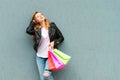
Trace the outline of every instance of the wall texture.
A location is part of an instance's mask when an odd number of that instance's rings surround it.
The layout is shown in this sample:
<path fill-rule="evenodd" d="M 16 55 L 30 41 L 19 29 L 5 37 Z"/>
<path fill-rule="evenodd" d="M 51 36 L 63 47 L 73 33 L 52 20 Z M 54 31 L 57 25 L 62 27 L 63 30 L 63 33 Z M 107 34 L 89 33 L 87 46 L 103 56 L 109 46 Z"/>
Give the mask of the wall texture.
<path fill-rule="evenodd" d="M 65 40 L 59 47 L 59 49 L 72 56 L 72 58 L 70 62 L 67 67 L 66 66 L 63 70 L 57 71 L 55 71 L 54 74 L 55 80 L 120 80 L 120 75 L 119 77 L 120 71 L 120 36 L 119 38 L 120 32 L 120 13 L 120 4 L 119 6 L 120 1 L 118 0 L 0 0 L 0 80 L 39 80 L 39 77 L 35 59 L 35 52 L 32 47 L 33 43 L 30 36 L 25 33 L 25 30 L 29 23 L 32 15 L 34 11 L 38 10 L 45 14 L 49 19 L 50 21 L 54 21 L 62 32 L 65 38 Z"/>

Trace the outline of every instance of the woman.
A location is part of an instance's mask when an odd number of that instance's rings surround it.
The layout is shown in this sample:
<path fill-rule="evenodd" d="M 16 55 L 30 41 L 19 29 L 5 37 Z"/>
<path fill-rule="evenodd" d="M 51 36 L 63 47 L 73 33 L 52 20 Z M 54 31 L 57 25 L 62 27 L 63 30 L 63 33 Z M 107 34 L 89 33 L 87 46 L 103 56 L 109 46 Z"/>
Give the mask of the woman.
<path fill-rule="evenodd" d="M 61 32 L 53 22 L 50 23 L 46 17 L 41 13 L 39 12 L 35 12 L 32 17 L 32 21 L 31 21 L 29 26 L 27 27 L 26 32 L 31 35 L 34 41 L 35 41 L 34 48 L 36 52 L 36 60 L 40 76 L 40 80 L 54 80 L 50 70 L 48 68 L 48 50 L 51 48 L 56 48 L 58 44 L 61 44 L 59 43 L 63 42 L 64 38 Z"/>

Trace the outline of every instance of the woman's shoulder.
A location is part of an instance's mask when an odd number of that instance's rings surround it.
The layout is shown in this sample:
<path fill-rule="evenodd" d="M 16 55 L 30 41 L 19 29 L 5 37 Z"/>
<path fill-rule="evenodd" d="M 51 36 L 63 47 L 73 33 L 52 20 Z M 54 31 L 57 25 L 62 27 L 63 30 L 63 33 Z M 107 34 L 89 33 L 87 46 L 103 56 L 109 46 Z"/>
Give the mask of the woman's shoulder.
<path fill-rule="evenodd" d="M 57 27 L 55 23 L 56 22 L 51 22 L 50 25 L 50 27 L 52 27 L 56 28 Z"/>
<path fill-rule="evenodd" d="M 56 26 L 55 22 L 51 22 L 50 25 L 51 29 L 52 28 L 58 29 L 57 24 Z"/>
<path fill-rule="evenodd" d="M 55 22 L 50 22 L 50 24 L 51 26 L 55 25 Z"/>

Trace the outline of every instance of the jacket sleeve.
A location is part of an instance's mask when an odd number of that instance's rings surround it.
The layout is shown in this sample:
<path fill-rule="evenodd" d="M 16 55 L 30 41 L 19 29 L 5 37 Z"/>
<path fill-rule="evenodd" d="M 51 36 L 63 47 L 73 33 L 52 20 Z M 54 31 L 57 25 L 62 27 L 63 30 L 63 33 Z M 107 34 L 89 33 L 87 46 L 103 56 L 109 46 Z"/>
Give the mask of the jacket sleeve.
<path fill-rule="evenodd" d="M 34 27 L 35 23 L 31 20 L 29 25 L 26 30 L 26 34 L 27 33 L 30 35 L 34 35 L 35 33 Z"/>
<path fill-rule="evenodd" d="M 61 32 L 58 27 L 57 27 L 55 23 L 52 23 L 52 24 L 56 30 L 56 33 L 54 33 L 58 36 L 57 37 L 54 41 L 54 45 L 56 46 L 65 40 L 64 39 L 64 38 Z"/>
<path fill-rule="evenodd" d="M 37 48 L 39 44 L 39 42 L 41 39 L 41 29 L 37 29 L 39 30 L 35 31 L 36 38 L 35 39 L 35 43 L 33 47 L 36 52 L 37 50 Z"/>

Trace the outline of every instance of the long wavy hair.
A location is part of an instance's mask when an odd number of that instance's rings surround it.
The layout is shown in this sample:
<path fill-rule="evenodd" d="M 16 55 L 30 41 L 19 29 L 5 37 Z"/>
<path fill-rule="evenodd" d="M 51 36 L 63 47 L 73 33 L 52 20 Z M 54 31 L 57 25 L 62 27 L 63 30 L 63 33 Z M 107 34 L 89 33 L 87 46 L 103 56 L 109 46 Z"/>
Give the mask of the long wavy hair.
<path fill-rule="evenodd" d="M 33 14 L 32 19 L 33 20 L 34 20 L 36 24 L 34 27 L 35 30 L 39 29 L 39 26 L 41 26 L 41 22 L 40 24 L 36 19 L 35 15 L 40 12 L 37 11 Z M 50 23 L 48 19 L 42 14 L 45 18 L 44 20 L 46 28 L 49 28 L 50 27 Z"/>

